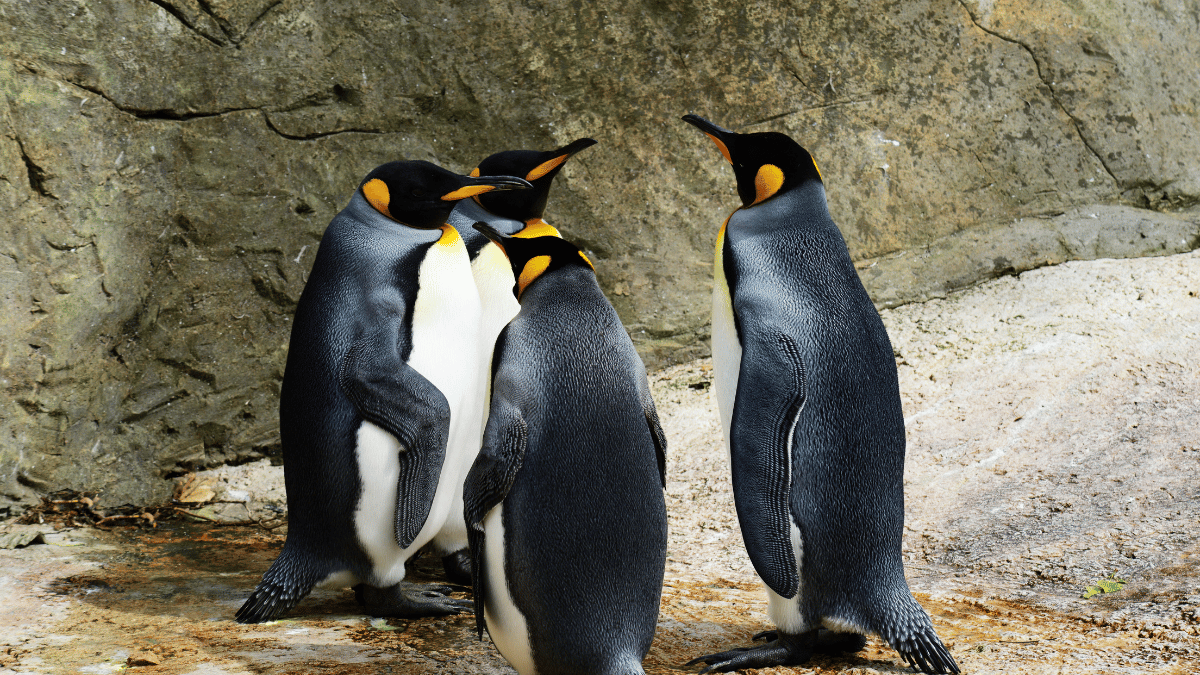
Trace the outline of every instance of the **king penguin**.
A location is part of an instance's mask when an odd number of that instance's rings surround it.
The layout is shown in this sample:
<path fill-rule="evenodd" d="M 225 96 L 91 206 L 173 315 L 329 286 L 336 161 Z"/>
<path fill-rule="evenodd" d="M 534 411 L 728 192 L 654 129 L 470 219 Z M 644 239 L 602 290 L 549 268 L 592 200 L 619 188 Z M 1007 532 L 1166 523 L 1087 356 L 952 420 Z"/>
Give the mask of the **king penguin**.
<path fill-rule="evenodd" d="M 814 651 L 858 651 L 865 643 L 865 634 L 879 634 L 910 664 L 927 673 L 959 673 L 958 666 L 937 636 L 930 619 L 909 591 L 902 564 L 904 425 L 896 368 L 888 335 L 852 264 L 844 239 L 829 214 L 822 177 L 810 154 L 782 133 L 735 133 L 692 114 L 682 118 L 708 135 L 733 168 L 742 205 L 729 216 L 717 235 L 714 270 L 713 333 L 714 386 L 730 461 L 737 515 L 749 557 L 768 590 L 769 616 L 778 630 L 762 633 L 768 644 L 704 656 L 690 663 L 709 663 L 702 673 L 805 663 Z"/>
<path fill-rule="evenodd" d="M 572 155 L 595 144 L 594 139 L 582 138 L 553 151 L 512 150 L 499 152 L 486 158 L 469 174 L 474 177 L 503 176 L 521 176 L 533 186 L 531 190 L 488 192 L 457 202 L 448 223 L 456 228 L 463 239 L 471 259 L 471 269 L 480 298 L 481 314 L 476 390 L 479 403 L 476 416 L 478 432 L 474 445 L 478 449 L 486 419 L 493 347 L 499 332 L 518 313 L 519 305 L 511 291 L 515 280 L 510 264 L 499 247 L 473 228 L 474 222 L 484 222 L 503 234 L 526 238 L 547 235 L 558 236 L 558 231 L 542 219 L 554 177 Z M 466 526 L 462 519 L 462 494 L 460 485 L 452 510 L 452 516 L 432 542 L 441 555 L 447 575 L 455 583 L 470 584 L 471 580 Z"/>
<path fill-rule="evenodd" d="M 646 371 L 617 315 L 599 288 L 590 262 L 576 246 L 552 235 L 527 239 L 504 236 L 481 222 L 477 226 L 506 252 L 517 280 L 514 291 L 522 305 L 519 314 L 503 329 L 495 348 L 492 395 L 483 446 L 464 483 L 465 511 L 474 568 L 475 612 L 479 634 L 486 628 L 497 648 L 520 675 L 642 674 L 641 661 L 648 652 L 656 626 L 665 564 L 667 529 L 664 495 L 665 440 L 648 386 Z"/>
<path fill-rule="evenodd" d="M 243 624 L 271 620 L 291 609 L 317 584 L 352 586 L 368 613 L 383 616 L 426 616 L 465 612 L 472 603 L 448 597 L 449 587 L 401 585 L 407 560 L 439 532 L 451 512 L 454 496 L 474 456 L 458 456 L 477 442 L 478 428 L 461 422 L 463 408 L 473 404 L 474 358 L 478 337 L 480 305 L 463 239 L 446 221 L 456 201 L 493 190 L 530 189 L 529 183 L 517 177 L 463 177 L 425 161 L 388 162 L 370 172 L 325 232 L 295 314 L 280 400 L 280 424 L 290 525 L 283 550 L 235 616 Z"/>

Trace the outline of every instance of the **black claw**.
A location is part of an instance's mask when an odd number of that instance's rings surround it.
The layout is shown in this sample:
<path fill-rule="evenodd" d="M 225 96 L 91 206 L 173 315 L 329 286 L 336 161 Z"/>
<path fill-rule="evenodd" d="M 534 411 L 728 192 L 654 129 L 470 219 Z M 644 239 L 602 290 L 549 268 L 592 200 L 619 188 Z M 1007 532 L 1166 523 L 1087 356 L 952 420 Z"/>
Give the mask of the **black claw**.
<path fill-rule="evenodd" d="M 808 661 L 812 654 L 812 645 L 816 639 L 816 630 L 796 636 L 778 633 L 778 638 L 760 646 L 748 648 L 739 648 L 694 659 L 684 666 L 688 667 L 703 662 L 710 664 L 699 672 L 703 675 L 712 672 L 728 672 L 749 668 L 764 668 L 785 665 L 799 665 Z"/>
<path fill-rule="evenodd" d="M 753 642 L 761 640 L 772 641 L 778 639 L 778 630 L 767 630 L 757 634 L 752 637 Z"/>
<path fill-rule="evenodd" d="M 731 658 L 740 653 L 745 652 L 750 650 L 750 648 L 735 648 L 735 649 L 696 658 L 683 665 L 687 668 L 701 662 L 709 664 L 714 664 Z"/>
<path fill-rule="evenodd" d="M 383 617 L 414 618 L 451 615 L 474 610 L 473 601 L 451 598 L 446 594 L 454 591 L 454 587 L 437 585 L 411 585 L 402 583 L 386 588 L 379 588 L 360 584 L 354 588 L 357 600 L 369 615 Z"/>

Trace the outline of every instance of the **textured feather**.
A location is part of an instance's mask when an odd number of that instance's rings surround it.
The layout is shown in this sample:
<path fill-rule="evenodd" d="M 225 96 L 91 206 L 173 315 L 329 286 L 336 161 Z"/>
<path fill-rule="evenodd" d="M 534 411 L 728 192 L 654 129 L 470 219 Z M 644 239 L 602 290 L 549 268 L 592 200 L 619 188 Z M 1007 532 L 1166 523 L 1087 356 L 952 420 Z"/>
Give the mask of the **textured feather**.
<path fill-rule="evenodd" d="M 253 592 L 236 613 L 235 618 L 239 623 L 259 623 L 276 619 L 297 605 L 325 575 L 300 558 L 290 549 L 285 549 L 283 553 L 275 560 Z"/>
<path fill-rule="evenodd" d="M 960 671 L 958 665 L 938 637 L 926 612 L 909 595 L 902 607 L 878 627 L 878 634 L 899 653 L 905 662 L 925 673 L 936 674 L 952 673 L 957 675 Z"/>

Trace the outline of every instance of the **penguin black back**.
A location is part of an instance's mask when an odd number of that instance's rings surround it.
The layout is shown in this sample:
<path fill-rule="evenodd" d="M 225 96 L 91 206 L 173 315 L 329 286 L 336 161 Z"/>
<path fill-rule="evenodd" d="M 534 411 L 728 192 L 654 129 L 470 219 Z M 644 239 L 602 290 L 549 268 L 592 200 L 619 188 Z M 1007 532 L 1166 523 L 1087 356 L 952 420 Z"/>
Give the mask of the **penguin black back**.
<path fill-rule="evenodd" d="M 556 237 L 508 238 L 480 223 L 478 227 L 504 247 L 518 281 L 513 291 L 521 298 L 521 310 L 497 340 L 491 409 L 482 451 L 467 479 L 464 494 L 475 570 L 477 626 L 488 630 L 495 645 L 519 673 L 638 673 L 655 631 L 666 549 L 666 515 L 662 491 L 665 444 L 642 365 L 615 311 L 601 293 L 589 261 L 577 247 Z"/>

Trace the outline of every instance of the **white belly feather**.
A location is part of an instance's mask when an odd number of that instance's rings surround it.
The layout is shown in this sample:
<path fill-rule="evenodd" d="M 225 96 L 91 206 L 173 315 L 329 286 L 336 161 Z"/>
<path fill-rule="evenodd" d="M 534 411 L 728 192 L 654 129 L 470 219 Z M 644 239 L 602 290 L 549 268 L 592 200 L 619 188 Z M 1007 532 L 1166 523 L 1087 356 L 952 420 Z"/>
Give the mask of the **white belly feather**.
<path fill-rule="evenodd" d="M 407 363 L 437 387 L 446 398 L 452 412 L 445 460 L 428 518 L 411 546 L 402 550 L 396 542 L 394 518 L 400 453 L 405 451 L 393 436 L 367 421 L 359 429 L 357 451 L 363 490 L 355 514 L 356 530 L 361 544 L 374 563 L 373 579 L 363 580 L 377 586 L 388 586 L 403 580 L 405 560 L 435 537 L 450 519 L 462 520 L 462 483 L 479 447 L 479 421 L 484 409 L 476 388 L 480 304 L 465 247 L 457 232 L 447 226 L 440 240 L 430 248 L 418 271 L 418 296 L 412 314 L 412 349 Z M 465 525 L 461 529 L 462 546 L 466 545 Z"/>
<path fill-rule="evenodd" d="M 713 310 L 712 315 L 712 346 L 714 377 L 714 387 L 728 457 L 729 449 L 730 428 L 741 364 L 742 348 L 738 339 L 732 306 L 731 295 L 724 273 L 722 249 L 724 228 L 718 238 L 714 268 Z"/>
<path fill-rule="evenodd" d="M 516 606 L 508 589 L 504 568 L 504 552 L 503 503 L 493 509 L 484 519 L 485 550 L 484 555 L 484 571 L 487 575 L 487 598 L 475 598 L 475 602 L 484 602 L 485 614 L 488 632 L 495 646 L 519 675 L 534 675 L 535 669 L 526 620 Z"/>

